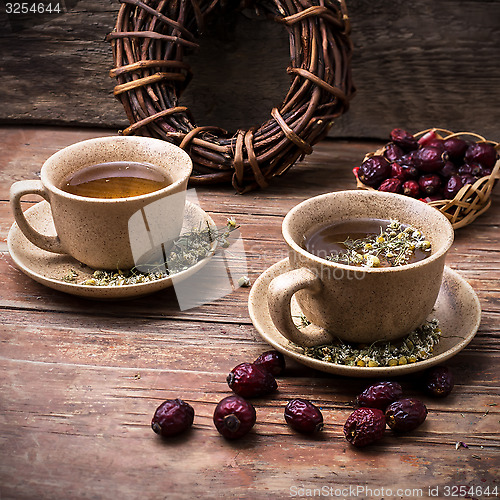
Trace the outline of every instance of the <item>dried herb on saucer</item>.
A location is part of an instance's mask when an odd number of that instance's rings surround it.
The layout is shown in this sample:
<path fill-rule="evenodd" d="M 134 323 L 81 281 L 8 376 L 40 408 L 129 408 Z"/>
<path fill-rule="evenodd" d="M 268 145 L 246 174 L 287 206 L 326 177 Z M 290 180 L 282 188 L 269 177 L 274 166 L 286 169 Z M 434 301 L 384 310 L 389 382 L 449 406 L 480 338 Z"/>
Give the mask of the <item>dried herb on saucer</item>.
<path fill-rule="evenodd" d="M 381 340 L 368 345 L 348 343 L 339 339 L 329 344 L 311 347 L 296 346 L 307 356 L 325 362 L 349 366 L 370 367 L 386 367 L 404 365 L 428 359 L 432 354 L 434 347 L 440 342 L 441 332 L 437 319 L 428 321 L 403 338 L 395 342 Z"/>
<path fill-rule="evenodd" d="M 97 270 L 93 272 L 91 278 L 87 277 L 82 281 L 78 281 L 78 272 L 71 268 L 62 279 L 63 281 L 76 283 L 89 286 L 117 286 L 143 284 L 166 278 L 186 270 L 210 255 L 215 241 L 223 248 L 227 248 L 230 244 L 228 239 L 231 233 L 238 228 L 234 218 L 229 218 L 224 229 L 220 230 L 211 228 L 207 223 L 207 227 L 194 228 L 190 231 L 182 234 L 175 241 L 167 257 L 156 262 L 147 263 L 147 272 L 134 268 L 127 270 L 110 271 L 106 270 Z"/>

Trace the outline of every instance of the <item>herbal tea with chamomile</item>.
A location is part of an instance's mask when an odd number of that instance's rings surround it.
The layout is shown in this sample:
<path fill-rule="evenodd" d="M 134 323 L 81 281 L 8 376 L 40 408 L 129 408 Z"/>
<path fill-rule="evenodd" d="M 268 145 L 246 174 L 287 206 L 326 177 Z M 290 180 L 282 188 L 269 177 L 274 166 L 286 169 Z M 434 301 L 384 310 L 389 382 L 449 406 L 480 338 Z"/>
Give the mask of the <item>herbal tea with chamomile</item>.
<path fill-rule="evenodd" d="M 304 246 L 307 251 L 317 256 L 332 262 L 361 267 L 394 267 L 411 264 L 427 258 L 431 253 L 431 244 L 417 228 L 402 223 L 396 220 L 374 219 L 352 219 L 321 227 L 311 234 L 306 240 Z"/>

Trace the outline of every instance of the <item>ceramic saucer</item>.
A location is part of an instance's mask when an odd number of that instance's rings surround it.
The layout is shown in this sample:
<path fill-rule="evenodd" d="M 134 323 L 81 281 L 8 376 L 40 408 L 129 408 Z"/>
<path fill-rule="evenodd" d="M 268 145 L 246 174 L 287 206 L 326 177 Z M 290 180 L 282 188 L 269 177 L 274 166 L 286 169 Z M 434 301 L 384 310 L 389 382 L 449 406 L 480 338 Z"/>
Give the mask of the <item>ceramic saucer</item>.
<path fill-rule="evenodd" d="M 303 354 L 301 348 L 288 341 L 276 328 L 271 319 L 267 302 L 267 290 L 272 279 L 290 269 L 287 258 L 270 267 L 257 279 L 252 287 L 249 297 L 249 312 L 252 322 L 262 338 L 277 350 L 303 364 L 324 372 L 340 375 L 359 377 L 388 376 L 396 376 L 416 372 L 441 363 L 460 352 L 474 337 L 479 327 L 481 316 L 480 304 L 477 295 L 469 284 L 456 272 L 445 266 L 442 285 L 434 309 L 429 318 L 437 318 L 442 334 L 439 344 L 435 347 L 433 356 L 425 360 L 410 364 L 391 367 L 363 367 L 342 365 L 323 361 L 312 358 Z M 300 316 L 301 312 L 297 303 L 293 297 L 292 302 L 292 316 Z M 308 328 L 318 328 L 311 324 Z"/>
<path fill-rule="evenodd" d="M 172 276 L 145 283 L 116 286 L 93 286 L 64 281 L 63 278 L 72 268 L 78 272 L 78 281 L 81 282 L 90 277 L 94 271 L 67 255 L 51 253 L 40 249 L 29 241 L 20 230 L 15 222 L 9 232 L 7 241 L 9 252 L 16 265 L 27 275 L 36 281 L 56 290 L 83 297 L 97 299 L 120 299 L 133 298 L 149 294 L 172 286 Z M 30 224 L 42 234 L 56 235 L 51 215 L 50 206 L 45 200 L 26 210 L 25 215 Z M 216 228 L 213 219 L 197 205 L 187 201 L 182 232 L 189 231 L 193 228 L 203 227 L 207 224 L 214 229 Z M 175 284 L 198 272 L 208 262 L 215 251 L 216 243 L 214 242 L 210 255 L 184 271 L 175 274 Z"/>

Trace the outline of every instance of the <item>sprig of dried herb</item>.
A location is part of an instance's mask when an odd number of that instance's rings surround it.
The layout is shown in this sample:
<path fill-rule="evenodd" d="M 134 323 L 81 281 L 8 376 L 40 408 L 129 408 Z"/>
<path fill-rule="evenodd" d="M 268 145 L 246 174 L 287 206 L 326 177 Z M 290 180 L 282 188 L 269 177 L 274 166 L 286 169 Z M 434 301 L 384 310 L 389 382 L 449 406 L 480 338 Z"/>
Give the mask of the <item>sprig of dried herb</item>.
<path fill-rule="evenodd" d="M 348 238 L 342 243 L 346 249 L 336 254 L 332 254 L 325 258 L 330 261 L 350 265 L 368 267 L 391 267 L 404 265 L 408 264 L 418 248 L 425 252 L 431 252 L 431 244 L 418 229 L 411 226 L 406 226 L 396 220 L 391 220 L 385 231 L 380 227 L 380 234 L 371 235 L 364 238 L 355 240 Z"/>
<path fill-rule="evenodd" d="M 427 359 L 431 356 L 434 348 L 440 342 L 441 332 L 437 319 L 432 319 L 395 343 L 381 340 L 368 345 L 348 343 L 339 339 L 330 344 L 311 347 L 303 347 L 297 346 L 305 355 L 325 362 L 349 366 L 370 367 L 406 365 Z"/>
<path fill-rule="evenodd" d="M 297 326 L 298 329 L 303 328 L 309 326 L 311 323 L 303 313 L 299 313 L 301 314 L 297 316 L 292 316 L 293 318 L 297 318 L 299 319 L 299 323 Z"/>

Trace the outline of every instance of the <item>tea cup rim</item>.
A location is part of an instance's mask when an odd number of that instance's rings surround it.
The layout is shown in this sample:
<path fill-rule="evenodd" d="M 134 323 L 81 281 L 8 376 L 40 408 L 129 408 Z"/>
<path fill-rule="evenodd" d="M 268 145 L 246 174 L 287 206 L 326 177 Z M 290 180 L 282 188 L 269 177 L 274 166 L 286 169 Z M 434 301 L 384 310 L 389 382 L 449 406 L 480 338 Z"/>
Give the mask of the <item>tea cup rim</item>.
<path fill-rule="evenodd" d="M 191 174 L 193 166 L 191 158 L 183 149 L 172 143 L 154 138 L 138 136 L 125 136 L 113 135 L 88 139 L 71 144 L 59 150 L 46 159 L 41 168 L 40 175 L 41 182 L 47 189 L 64 198 L 88 202 L 88 203 L 111 204 L 122 203 L 130 200 L 136 202 L 144 199 L 153 198 L 170 191 L 176 192 Z M 188 167 L 181 178 L 162 188 L 151 192 L 136 196 L 113 198 L 101 198 L 78 195 L 65 191 L 53 183 L 49 178 L 48 170 L 51 163 L 59 157 L 86 144 L 91 144 L 113 142 L 118 140 L 132 143 L 155 143 L 159 146 L 176 149 L 180 156 L 184 156 Z"/>
<path fill-rule="evenodd" d="M 286 215 L 282 224 L 282 234 L 287 244 L 294 252 L 319 265 L 326 266 L 332 268 L 337 268 L 354 271 L 360 271 L 368 273 L 395 273 L 426 266 L 440 258 L 447 253 L 454 241 L 454 230 L 450 222 L 445 215 L 435 208 L 427 205 L 422 201 L 399 194 L 374 191 L 374 192 L 355 190 L 344 190 L 325 193 L 309 198 L 294 206 Z M 437 251 L 426 258 L 416 262 L 400 266 L 386 267 L 366 267 L 354 266 L 326 260 L 309 252 L 297 243 L 290 233 L 289 228 L 290 223 L 293 217 L 307 206 L 319 200 L 329 198 L 333 196 L 342 196 L 348 193 L 363 197 L 384 198 L 389 199 L 396 197 L 407 203 L 420 203 L 424 204 L 424 210 L 430 209 L 428 213 L 443 223 L 443 226 L 448 232 L 447 238 L 443 245 Z"/>

